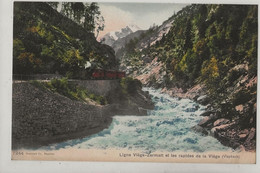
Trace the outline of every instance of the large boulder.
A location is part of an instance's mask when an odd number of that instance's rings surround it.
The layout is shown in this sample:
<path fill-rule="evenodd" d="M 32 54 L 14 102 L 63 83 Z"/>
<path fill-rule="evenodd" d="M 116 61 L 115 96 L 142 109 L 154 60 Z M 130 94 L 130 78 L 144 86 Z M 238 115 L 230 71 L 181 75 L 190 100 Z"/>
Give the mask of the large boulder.
<path fill-rule="evenodd" d="M 199 115 L 204 117 L 206 116 L 209 116 L 215 112 L 211 111 L 208 111 L 208 110 L 204 112 Z"/>
<path fill-rule="evenodd" d="M 207 134 L 208 136 L 208 131 L 204 128 L 198 125 L 194 126 L 190 129 L 196 132 L 201 133 L 201 134 L 206 136 Z"/>
<path fill-rule="evenodd" d="M 203 105 L 207 105 L 209 102 L 210 101 L 208 96 L 206 95 L 202 95 L 204 96 L 201 96 L 197 98 L 197 102 Z"/>
<path fill-rule="evenodd" d="M 232 123 L 220 125 L 212 128 L 211 131 L 211 133 L 215 135 L 216 137 L 217 135 L 217 133 L 223 131 L 225 131 L 230 128 L 236 123 L 234 122 L 232 122 Z"/>
<path fill-rule="evenodd" d="M 256 129 L 255 128 L 251 128 L 251 129 L 245 142 L 245 145 L 249 145 L 253 142 L 251 142 L 255 137 L 256 133 Z"/>
<path fill-rule="evenodd" d="M 199 126 L 203 127 L 207 127 L 209 124 L 214 122 L 218 117 L 216 114 L 210 114 L 210 116 L 207 116 L 202 119 L 198 124 Z"/>
<path fill-rule="evenodd" d="M 230 120 L 223 118 L 216 120 L 213 124 L 214 127 L 219 126 L 221 125 L 230 123 Z"/>

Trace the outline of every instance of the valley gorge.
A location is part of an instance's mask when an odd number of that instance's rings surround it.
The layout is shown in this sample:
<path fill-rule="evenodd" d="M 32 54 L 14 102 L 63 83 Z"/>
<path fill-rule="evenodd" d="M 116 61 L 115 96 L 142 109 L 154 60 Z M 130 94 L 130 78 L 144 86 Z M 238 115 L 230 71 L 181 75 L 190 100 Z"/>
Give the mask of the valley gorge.
<path fill-rule="evenodd" d="M 244 5 L 196 4 L 188 5 L 181 10 L 171 16 L 159 26 L 153 26 L 146 30 L 125 27 L 126 34 L 121 36 L 119 32 L 114 32 L 115 38 L 108 34 L 103 41 L 98 42 L 93 34 L 71 20 L 60 14 L 47 4 L 29 4 L 17 3 L 14 24 L 15 28 L 14 33 L 14 73 L 25 75 L 29 73 L 54 73 L 62 75 L 65 79 L 58 80 L 52 79 L 38 82 L 30 81 L 13 81 L 13 149 L 31 147 L 52 150 L 70 147 L 79 149 L 95 147 L 103 149 L 113 148 L 134 149 L 141 149 L 149 153 L 157 150 L 203 152 L 216 150 L 223 151 L 233 150 L 255 152 L 256 148 L 256 126 L 257 66 L 258 18 L 256 5 Z M 86 73 L 85 65 L 90 62 L 98 69 L 122 71 L 126 73 L 126 78 L 111 80 L 83 80 Z M 99 93 L 95 91 L 100 89 L 106 91 Z M 32 17 L 29 13 L 36 13 Z"/>

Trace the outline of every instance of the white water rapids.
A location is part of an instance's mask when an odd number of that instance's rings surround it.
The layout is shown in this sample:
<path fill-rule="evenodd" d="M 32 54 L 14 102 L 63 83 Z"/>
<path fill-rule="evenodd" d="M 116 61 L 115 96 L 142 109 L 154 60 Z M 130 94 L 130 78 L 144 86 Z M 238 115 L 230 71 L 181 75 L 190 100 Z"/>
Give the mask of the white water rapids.
<path fill-rule="evenodd" d="M 190 128 L 196 125 L 203 117 L 199 116 L 205 109 L 205 107 L 194 102 L 188 99 L 181 99 L 173 98 L 166 94 L 160 93 L 160 90 L 145 88 L 144 90 L 149 91 L 155 104 L 155 109 L 149 112 L 148 116 L 135 116 L 131 115 L 127 116 L 114 116 L 111 124 L 108 129 L 105 129 L 98 133 L 82 139 L 71 140 L 41 148 L 42 149 L 55 150 L 65 148 L 102 149 L 115 149 L 140 150 L 145 152 L 164 151 L 189 151 L 194 152 L 217 151 L 226 151 L 231 149 L 224 146 L 216 139 L 210 136 L 204 136 L 199 133 L 192 130 Z"/>

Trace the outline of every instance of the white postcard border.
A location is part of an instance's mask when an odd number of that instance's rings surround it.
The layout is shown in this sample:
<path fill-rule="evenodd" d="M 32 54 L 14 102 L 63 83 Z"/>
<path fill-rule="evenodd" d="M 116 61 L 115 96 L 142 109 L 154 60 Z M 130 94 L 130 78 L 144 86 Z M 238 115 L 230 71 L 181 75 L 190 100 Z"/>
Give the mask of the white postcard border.
<path fill-rule="evenodd" d="M 126 162 L 122 163 L 112 162 L 79 162 L 57 161 L 11 161 L 11 112 L 12 98 L 11 100 L 12 92 L 12 78 L 11 74 L 12 70 L 12 6 L 13 0 L 0 0 L 0 39 L 1 43 L 0 50 L 0 95 L 1 103 L 0 107 L 1 111 L 0 116 L 0 172 L 6 173 L 10 172 L 29 173 L 61 172 L 65 173 L 78 172 L 140 172 L 206 172 L 228 172 L 226 173 L 234 172 L 238 173 L 247 172 L 256 172 L 260 170 L 259 155 L 259 144 L 260 134 L 257 132 L 257 149 L 256 151 L 257 155 L 256 164 L 249 165 L 245 164 L 209 164 L 165 163 L 132 163 Z M 165 0 L 161 1 L 155 0 L 143 0 L 143 2 L 163 2 L 186 3 L 223 3 L 228 4 L 232 3 L 247 4 L 259 4 L 258 0 L 206 0 L 202 1 L 180 0 Z M 129 0 L 115 0 L 112 2 L 129 2 Z M 257 118 L 257 126 L 259 126 L 260 118 Z M 106 2 L 103 0 L 95 0 L 98 2 Z M 140 0 L 133 0 L 132 2 L 140 2 Z M 258 57 L 259 55 L 259 43 L 258 45 Z M 259 101 L 259 93 L 257 97 Z M 257 111 L 258 117 L 259 115 L 259 111 Z M 259 133 L 259 128 L 256 129 Z M 259 6 L 258 8 L 258 15 L 259 13 Z M 259 37 L 259 31 L 258 33 L 258 39 Z M 260 63 L 258 62 L 258 68 Z M 258 75 L 259 73 L 259 67 L 258 69 Z M 259 84 L 258 86 L 258 92 L 259 90 Z M 259 109 L 259 102 L 258 104 L 257 103 Z"/>

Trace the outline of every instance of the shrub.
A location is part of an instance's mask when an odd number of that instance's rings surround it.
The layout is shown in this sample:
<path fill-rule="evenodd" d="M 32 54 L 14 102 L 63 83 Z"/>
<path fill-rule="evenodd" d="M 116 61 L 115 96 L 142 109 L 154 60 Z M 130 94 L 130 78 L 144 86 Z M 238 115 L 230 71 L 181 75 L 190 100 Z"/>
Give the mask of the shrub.
<path fill-rule="evenodd" d="M 207 61 L 204 62 L 203 65 L 201 72 L 201 73 L 204 78 L 204 79 L 209 80 L 213 79 L 213 80 L 217 78 L 218 76 L 219 78 L 219 72 L 217 59 L 213 56 L 209 62 Z"/>
<path fill-rule="evenodd" d="M 44 83 L 37 81 L 31 81 L 29 82 L 39 88 L 44 89 L 49 89 L 54 92 L 56 92 L 69 98 L 73 100 L 80 100 L 85 102 L 86 100 L 86 98 L 88 98 L 102 105 L 106 105 L 108 103 L 107 99 L 103 96 L 99 96 L 92 93 L 90 93 L 85 89 L 72 84 L 69 84 L 67 78 L 64 78 L 60 79 L 54 79 L 49 82 Z"/>
<path fill-rule="evenodd" d="M 167 74 L 165 76 L 164 74 L 163 81 L 163 85 L 169 88 L 171 85 L 172 84 L 170 76 Z"/>
<path fill-rule="evenodd" d="M 102 105 L 104 105 L 108 104 L 108 102 L 106 98 L 102 96 L 98 96 L 92 93 L 86 96 L 91 99 L 92 100 L 93 100 Z"/>
<path fill-rule="evenodd" d="M 123 93 L 132 95 L 132 94 L 136 93 L 136 92 L 138 88 L 142 88 L 142 84 L 139 80 L 131 78 L 132 77 L 125 77 L 127 78 L 122 78 L 120 82 L 121 88 L 122 86 Z"/>
<path fill-rule="evenodd" d="M 251 96 L 249 91 L 245 89 L 243 89 L 241 90 L 234 95 L 233 101 L 233 105 L 236 105 L 234 106 L 238 105 L 243 104 L 250 100 L 252 97 L 253 96 Z"/>
<path fill-rule="evenodd" d="M 44 85 L 40 82 L 35 80 L 31 80 L 30 83 L 31 84 L 41 89 L 46 89 L 45 85 Z"/>
<path fill-rule="evenodd" d="M 97 96 L 97 97 L 96 101 L 100 104 L 102 105 L 106 105 L 107 103 L 107 101 L 105 97 L 101 96 Z"/>
<path fill-rule="evenodd" d="M 238 79 L 244 72 L 243 70 L 233 70 L 229 73 L 231 74 L 228 74 L 227 78 L 228 76 L 228 80 L 231 84 L 232 83 Z"/>
<path fill-rule="evenodd" d="M 70 98 L 74 98 L 72 94 L 71 95 L 70 90 L 68 86 L 68 82 L 67 78 L 64 78 L 60 79 L 52 79 L 50 83 L 50 84 L 52 87 L 52 89 L 63 95 L 68 96 Z"/>

